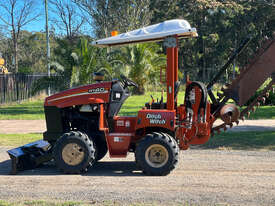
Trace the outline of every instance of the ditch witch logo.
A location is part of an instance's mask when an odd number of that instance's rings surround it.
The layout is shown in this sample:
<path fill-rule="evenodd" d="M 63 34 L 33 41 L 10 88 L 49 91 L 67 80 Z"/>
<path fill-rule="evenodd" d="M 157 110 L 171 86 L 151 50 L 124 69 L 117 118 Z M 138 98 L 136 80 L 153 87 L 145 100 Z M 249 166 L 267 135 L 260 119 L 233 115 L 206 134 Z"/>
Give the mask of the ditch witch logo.
<path fill-rule="evenodd" d="M 148 114 L 147 113 L 146 118 L 150 120 L 150 124 L 159 124 L 163 125 L 167 123 L 166 122 L 164 118 L 163 120 L 162 117 L 160 114 Z"/>

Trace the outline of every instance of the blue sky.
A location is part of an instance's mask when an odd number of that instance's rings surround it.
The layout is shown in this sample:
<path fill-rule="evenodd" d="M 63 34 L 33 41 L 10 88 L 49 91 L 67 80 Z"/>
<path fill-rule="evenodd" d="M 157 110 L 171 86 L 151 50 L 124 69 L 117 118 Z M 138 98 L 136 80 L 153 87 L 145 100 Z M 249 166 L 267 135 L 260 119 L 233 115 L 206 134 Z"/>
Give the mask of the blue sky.
<path fill-rule="evenodd" d="M 36 5 L 35 6 L 35 11 L 41 15 L 34 21 L 23 27 L 22 30 L 27 30 L 31 32 L 36 32 L 45 31 L 45 11 L 44 0 L 35 0 Z M 60 30 L 57 26 L 50 21 L 50 19 L 57 17 L 57 15 L 53 12 L 50 9 L 51 6 L 49 2 L 48 5 L 49 9 L 49 29 L 54 28 L 57 34 L 64 33 L 64 32 Z M 0 15 L 4 13 L 3 10 L 4 9 L 0 7 Z M 19 4 L 20 5 L 23 1 L 24 0 L 18 0 Z M 88 28 L 91 26 L 85 25 L 85 26 L 89 31 L 90 29 Z M 89 32 L 88 34 L 92 34 L 90 30 Z M 0 26 L 2 24 L 1 20 L 0 22 Z M 4 0 L 0 0 L 1 1 L 3 1 Z M 41 3 L 38 2 L 41 1 Z"/>
<path fill-rule="evenodd" d="M 35 8 L 36 12 L 41 14 L 41 16 L 36 20 L 38 21 L 34 21 L 27 25 L 23 27 L 23 30 L 34 31 L 38 31 L 45 30 L 45 22 L 44 17 L 45 19 L 44 3 L 40 3 L 42 4 L 37 4 Z M 0 6 L 0 14 L 1 14 L 3 18 L 7 19 L 9 16 L 4 14 L 6 13 L 4 9 Z M 18 5 L 22 4 L 22 2 L 24 1 L 20 0 L 18 1 Z M 3 23 L 4 22 L 0 21 L 0 25 L 3 25 Z M 44 2 L 44 0 L 40 0 L 42 2 Z M 36 0 L 36 4 L 38 1 L 38 0 Z M 4 1 L 2 0 L 0 0 L 0 1 Z"/>

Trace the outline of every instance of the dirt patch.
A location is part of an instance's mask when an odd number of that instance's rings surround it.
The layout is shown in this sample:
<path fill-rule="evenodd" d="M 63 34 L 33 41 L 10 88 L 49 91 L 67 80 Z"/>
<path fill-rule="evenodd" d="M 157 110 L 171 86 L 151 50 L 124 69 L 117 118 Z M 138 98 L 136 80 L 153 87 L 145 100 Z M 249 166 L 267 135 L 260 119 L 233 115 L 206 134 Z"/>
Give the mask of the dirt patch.
<path fill-rule="evenodd" d="M 275 120 L 273 119 L 264 119 L 260 120 L 249 120 L 241 121 L 240 119 L 239 125 L 236 125 L 234 122 L 234 126 L 232 128 L 228 128 L 228 131 L 236 132 L 249 131 L 275 131 Z M 218 120 L 214 123 L 217 125 L 221 124 L 223 122 L 220 120 Z"/>
<path fill-rule="evenodd" d="M 5 134 L 16 134 L 35 133 L 42 133 L 47 130 L 46 129 L 46 124 L 45 120 L 0 120 L 0 133 Z M 239 125 L 237 126 L 233 125 L 235 126 L 227 131 L 275 131 L 275 120 L 247 120 L 245 121 L 240 121 Z M 214 123 L 217 125 L 223 123 L 219 120 Z"/>
<path fill-rule="evenodd" d="M 153 203 L 165 205 L 170 204 L 178 204 L 185 203 L 209 205 L 223 204 L 238 205 L 275 205 L 275 151 L 249 151 L 191 150 L 180 152 L 180 161 L 176 168 L 169 176 L 159 177 L 144 176 L 136 167 L 133 154 L 129 155 L 127 159 L 111 159 L 107 156 L 100 162 L 83 175 L 64 175 L 58 172 L 53 164 L 37 169 L 23 172 L 15 176 L 8 175 L 10 168 L 10 163 L 8 156 L 5 152 L 7 148 L 0 147 L 0 199 L 9 200 L 21 199 L 26 200 L 68 200 L 96 202 L 101 202 L 105 201 L 117 202 L 126 205 L 130 203 Z"/>
<path fill-rule="evenodd" d="M 43 133 L 45 130 L 46 132 L 46 124 L 45 120 L 0 120 L 0 133 L 5 134 L 18 134 L 37 133 Z"/>

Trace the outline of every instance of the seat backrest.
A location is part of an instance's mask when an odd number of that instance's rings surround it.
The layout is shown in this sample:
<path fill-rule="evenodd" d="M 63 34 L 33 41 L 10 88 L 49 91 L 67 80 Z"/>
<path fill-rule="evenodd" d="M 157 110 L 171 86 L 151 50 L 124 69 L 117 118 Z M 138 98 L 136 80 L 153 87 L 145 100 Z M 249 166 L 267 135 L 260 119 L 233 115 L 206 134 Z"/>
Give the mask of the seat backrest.
<path fill-rule="evenodd" d="M 180 81 L 176 81 L 175 83 L 174 94 L 174 100 L 176 101 L 177 96 L 180 88 L 181 82 Z"/>

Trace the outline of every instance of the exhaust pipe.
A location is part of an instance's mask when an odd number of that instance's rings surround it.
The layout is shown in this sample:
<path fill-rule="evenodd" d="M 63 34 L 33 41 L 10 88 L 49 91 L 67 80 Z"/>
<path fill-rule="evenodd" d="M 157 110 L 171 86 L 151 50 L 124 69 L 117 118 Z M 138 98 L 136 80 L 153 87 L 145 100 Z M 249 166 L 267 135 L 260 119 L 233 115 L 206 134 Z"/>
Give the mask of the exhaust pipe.
<path fill-rule="evenodd" d="M 238 120 L 240 116 L 240 112 L 236 105 L 234 104 L 230 104 L 223 106 L 221 110 L 220 111 L 220 117 L 226 124 L 230 124 L 234 122 L 238 121 Z"/>

